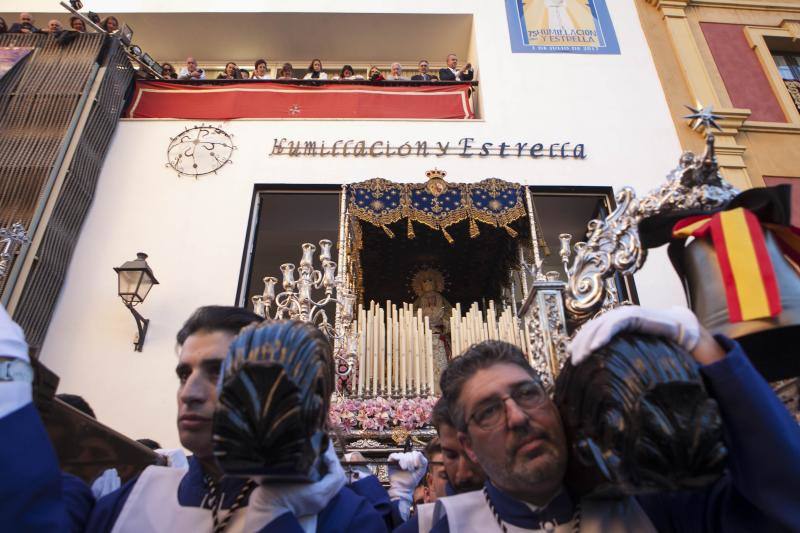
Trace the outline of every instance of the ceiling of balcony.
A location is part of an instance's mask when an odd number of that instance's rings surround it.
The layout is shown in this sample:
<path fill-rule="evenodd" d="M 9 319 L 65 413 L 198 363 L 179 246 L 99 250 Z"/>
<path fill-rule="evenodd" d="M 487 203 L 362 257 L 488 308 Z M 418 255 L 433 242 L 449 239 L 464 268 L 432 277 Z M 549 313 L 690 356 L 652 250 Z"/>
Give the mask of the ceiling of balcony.
<path fill-rule="evenodd" d="M 454 52 L 464 59 L 469 48 L 472 31 L 472 14 L 285 13 L 118 13 L 120 23 L 127 23 L 134 31 L 133 42 L 159 61 L 182 61 L 191 54 L 202 64 L 223 63 L 228 60 L 247 61 L 263 57 L 271 64 L 278 61 L 293 60 L 297 61 L 320 57 L 324 63 L 335 64 L 345 62 L 362 63 L 399 61 L 411 66 L 420 58 L 427 58 L 433 63 L 443 63 L 447 53 Z M 34 13 L 36 26 L 45 26 L 50 18 L 58 18 L 66 27 L 69 17 L 67 12 L 52 13 Z M 0 13 L 9 25 L 17 19 L 18 13 Z"/>

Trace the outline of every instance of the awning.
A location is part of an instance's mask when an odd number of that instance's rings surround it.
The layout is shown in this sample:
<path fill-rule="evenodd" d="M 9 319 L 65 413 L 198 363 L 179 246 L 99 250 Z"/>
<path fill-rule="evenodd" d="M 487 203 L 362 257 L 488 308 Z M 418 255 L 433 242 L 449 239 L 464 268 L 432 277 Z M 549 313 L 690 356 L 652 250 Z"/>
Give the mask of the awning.
<path fill-rule="evenodd" d="M 130 118 L 158 118 L 220 120 L 247 118 L 281 119 L 472 119 L 474 115 L 470 99 L 471 83 L 438 83 L 434 84 L 347 82 L 334 82 L 307 84 L 302 82 L 252 81 L 192 84 L 176 82 L 137 81 L 133 97 L 125 115 Z"/>

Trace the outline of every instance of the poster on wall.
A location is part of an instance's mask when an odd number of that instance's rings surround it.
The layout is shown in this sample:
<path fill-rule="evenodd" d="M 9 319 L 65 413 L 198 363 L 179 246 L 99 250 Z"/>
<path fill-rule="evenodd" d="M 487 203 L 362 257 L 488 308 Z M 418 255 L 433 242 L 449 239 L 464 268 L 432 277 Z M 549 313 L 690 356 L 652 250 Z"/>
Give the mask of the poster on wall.
<path fill-rule="evenodd" d="M 517 53 L 569 53 L 592 54 L 620 54 L 619 46 L 605 0 L 506 0 L 506 6 L 512 52 Z"/>

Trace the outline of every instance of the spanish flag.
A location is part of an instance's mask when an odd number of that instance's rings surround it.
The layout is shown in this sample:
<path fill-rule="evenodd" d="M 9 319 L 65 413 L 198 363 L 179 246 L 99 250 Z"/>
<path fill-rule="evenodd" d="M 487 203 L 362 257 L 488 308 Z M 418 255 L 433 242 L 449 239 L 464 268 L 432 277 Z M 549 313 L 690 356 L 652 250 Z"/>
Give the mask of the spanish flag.
<path fill-rule="evenodd" d="M 684 238 L 691 236 L 700 238 L 710 236 L 715 249 L 725 288 L 729 314 L 731 323 L 777 316 L 782 310 L 779 290 L 772 263 L 768 254 L 764 237 L 759 220 L 753 213 L 742 207 L 714 214 L 689 217 L 678 222 L 673 228 L 673 237 Z"/>

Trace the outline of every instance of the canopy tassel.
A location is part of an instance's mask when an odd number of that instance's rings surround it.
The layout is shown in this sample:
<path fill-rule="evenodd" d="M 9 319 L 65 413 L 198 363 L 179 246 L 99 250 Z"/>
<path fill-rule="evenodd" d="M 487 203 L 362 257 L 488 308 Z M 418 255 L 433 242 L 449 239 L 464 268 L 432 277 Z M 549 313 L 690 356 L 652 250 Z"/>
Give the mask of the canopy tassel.
<path fill-rule="evenodd" d="M 407 223 L 407 235 L 408 239 L 413 239 L 415 238 L 415 234 L 411 218 L 409 216 Z"/>
<path fill-rule="evenodd" d="M 471 238 L 475 238 L 480 235 L 480 231 L 476 222 L 474 218 L 470 218 L 469 227 L 470 236 Z"/>
<path fill-rule="evenodd" d="M 513 238 L 514 238 L 518 236 L 518 232 L 517 232 L 513 229 L 507 225 L 504 225 L 503 227 L 509 235 Z"/>
<path fill-rule="evenodd" d="M 393 232 L 385 225 L 381 225 L 381 227 L 387 235 L 390 238 L 394 238 L 395 236 Z"/>

